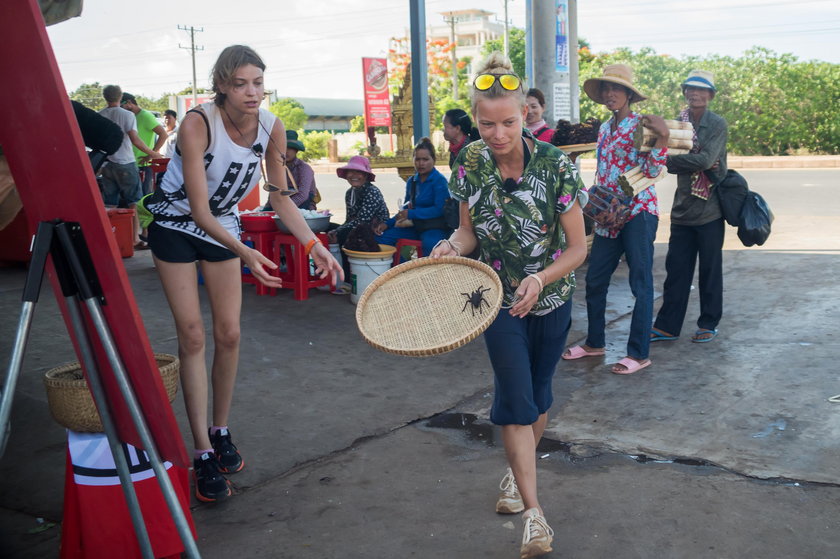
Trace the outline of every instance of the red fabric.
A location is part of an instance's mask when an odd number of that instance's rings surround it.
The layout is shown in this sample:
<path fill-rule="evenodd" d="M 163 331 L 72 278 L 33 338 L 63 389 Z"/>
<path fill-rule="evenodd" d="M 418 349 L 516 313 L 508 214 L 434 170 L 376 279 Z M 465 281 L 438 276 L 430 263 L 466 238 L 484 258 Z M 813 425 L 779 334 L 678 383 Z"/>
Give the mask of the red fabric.
<path fill-rule="evenodd" d="M 75 483 L 71 458 L 67 452 L 64 501 L 60 554 L 60 559 L 142 559 L 121 485 L 98 486 L 79 485 Z M 134 484 L 155 557 L 167 559 L 179 557 L 184 548 L 156 479 L 150 478 Z M 188 470 L 173 465 L 169 470 L 169 475 L 195 537 L 195 530 L 189 511 L 189 491 Z"/>
<path fill-rule="evenodd" d="M 555 130 L 545 126 L 533 134 L 538 140 L 550 143 L 552 137 L 555 131 Z"/>

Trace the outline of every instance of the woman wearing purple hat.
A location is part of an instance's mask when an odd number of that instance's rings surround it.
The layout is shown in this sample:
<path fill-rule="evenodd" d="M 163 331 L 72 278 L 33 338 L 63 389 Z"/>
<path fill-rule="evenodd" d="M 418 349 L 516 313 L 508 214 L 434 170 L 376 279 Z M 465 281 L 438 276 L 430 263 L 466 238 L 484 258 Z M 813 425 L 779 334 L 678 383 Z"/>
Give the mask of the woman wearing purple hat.
<path fill-rule="evenodd" d="M 373 226 L 388 219 L 390 215 L 381 191 L 371 182 L 375 179 L 375 175 L 371 170 L 370 161 L 364 156 L 353 156 L 346 165 L 336 170 L 338 177 L 347 180 L 350 186 L 345 195 L 346 213 L 346 219 L 343 224 L 328 232 L 330 243 L 337 243 L 343 246 L 351 231 L 359 225 L 366 224 Z M 345 257 L 345 272 L 349 274 Z"/>

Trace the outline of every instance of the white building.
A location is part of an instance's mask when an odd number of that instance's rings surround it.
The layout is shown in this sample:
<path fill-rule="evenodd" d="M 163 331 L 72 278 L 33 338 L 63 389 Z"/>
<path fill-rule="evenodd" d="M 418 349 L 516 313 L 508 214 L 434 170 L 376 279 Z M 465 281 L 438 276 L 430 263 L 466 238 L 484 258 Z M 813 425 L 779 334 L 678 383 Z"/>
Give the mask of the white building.
<path fill-rule="evenodd" d="M 449 21 L 455 20 L 454 26 L 457 58 L 471 56 L 474 62 L 481 58 L 481 48 L 485 42 L 503 37 L 504 33 L 504 23 L 489 20 L 495 13 L 479 9 L 468 9 L 440 13 L 446 23 L 431 26 L 428 31 L 428 38 L 432 40 L 441 39 L 450 40 L 452 30 Z"/>

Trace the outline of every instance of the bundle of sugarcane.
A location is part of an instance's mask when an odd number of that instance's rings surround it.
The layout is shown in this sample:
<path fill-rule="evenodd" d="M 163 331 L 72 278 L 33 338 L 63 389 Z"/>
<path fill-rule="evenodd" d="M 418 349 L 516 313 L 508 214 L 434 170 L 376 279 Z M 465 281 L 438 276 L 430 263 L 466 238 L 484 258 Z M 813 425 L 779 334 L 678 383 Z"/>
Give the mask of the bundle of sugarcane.
<path fill-rule="evenodd" d="M 637 166 L 623 173 L 618 179 L 618 183 L 623 192 L 629 196 L 635 196 L 666 176 L 665 167 L 661 167 L 658 175 L 652 178 L 646 177 L 642 171 L 641 166 Z"/>
<path fill-rule="evenodd" d="M 668 155 L 678 155 L 688 153 L 693 146 L 693 127 L 690 122 L 671 120 L 664 120 L 669 130 L 669 137 L 667 145 L 668 149 Z M 654 131 L 645 126 L 645 122 L 643 118 L 641 126 L 637 126 L 634 137 L 634 144 L 636 149 L 641 152 L 646 152 L 651 150 L 658 138 Z"/>

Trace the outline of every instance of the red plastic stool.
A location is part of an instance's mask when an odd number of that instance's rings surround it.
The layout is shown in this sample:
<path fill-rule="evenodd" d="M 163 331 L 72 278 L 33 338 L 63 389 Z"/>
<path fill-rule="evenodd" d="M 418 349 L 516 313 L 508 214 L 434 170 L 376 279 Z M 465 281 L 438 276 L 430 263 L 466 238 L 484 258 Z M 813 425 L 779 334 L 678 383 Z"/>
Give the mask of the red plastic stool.
<path fill-rule="evenodd" d="M 269 259 L 274 261 L 274 239 L 277 234 L 276 230 L 267 232 L 263 231 L 258 232 L 248 231 L 243 231 L 240 236 L 242 242 L 250 241 L 254 248 Z M 256 295 L 275 295 L 276 289 L 265 286 L 255 277 L 250 273 L 242 273 L 242 282 L 256 285 Z M 279 268 L 273 271 L 267 269 L 271 275 L 279 276 Z"/>
<path fill-rule="evenodd" d="M 406 239 L 399 239 L 396 245 L 396 250 L 394 255 L 393 266 L 399 265 L 401 258 L 401 249 L 406 246 L 411 246 L 415 247 L 417 254 L 418 258 L 423 256 L 422 245 L 422 241 L 418 240 Z"/>
<path fill-rule="evenodd" d="M 310 274 L 309 257 L 305 252 L 305 248 L 294 235 L 282 233 L 275 233 L 273 245 L 273 262 L 278 265 L 278 272 L 282 256 L 285 260 L 286 271 L 278 273 L 283 283 L 282 287 L 293 289 L 294 293 L 294 299 L 299 301 L 308 299 L 308 289 L 330 284 L 330 277 L 323 278 Z M 325 247 L 330 245 L 327 235 L 320 232 L 317 236 Z"/>

